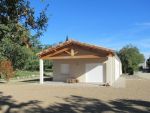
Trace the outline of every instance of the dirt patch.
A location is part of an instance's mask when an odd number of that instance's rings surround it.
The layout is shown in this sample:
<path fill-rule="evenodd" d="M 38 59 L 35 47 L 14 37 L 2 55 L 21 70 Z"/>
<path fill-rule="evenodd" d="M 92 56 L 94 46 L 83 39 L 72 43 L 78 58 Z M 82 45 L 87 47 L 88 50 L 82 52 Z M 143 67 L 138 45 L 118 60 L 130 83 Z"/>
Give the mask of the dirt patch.
<path fill-rule="evenodd" d="M 142 113 L 140 112 L 146 113 L 150 112 L 150 80 L 144 79 L 126 79 L 126 83 L 124 88 L 104 87 L 71 87 L 67 87 L 59 85 L 55 86 L 49 85 L 42 85 L 35 83 L 17 83 L 3 84 L 3 82 L 0 86 L 0 111 L 3 113 L 41 113 L 76 113 L 80 112 L 80 113 L 84 112 L 87 113 L 114 112 L 137 112 Z"/>

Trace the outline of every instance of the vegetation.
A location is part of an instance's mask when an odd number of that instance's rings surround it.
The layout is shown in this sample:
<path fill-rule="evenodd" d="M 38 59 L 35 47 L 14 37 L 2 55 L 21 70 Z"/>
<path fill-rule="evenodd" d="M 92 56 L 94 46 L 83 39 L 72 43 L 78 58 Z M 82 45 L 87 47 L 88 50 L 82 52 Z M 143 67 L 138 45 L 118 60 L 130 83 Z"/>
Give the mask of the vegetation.
<path fill-rule="evenodd" d="M 7 60 L 2 60 L 4 61 L 0 61 L 0 77 L 6 79 L 8 81 L 10 81 L 8 80 L 14 76 L 14 74 L 13 68 L 11 62 Z"/>
<path fill-rule="evenodd" d="M 33 70 L 35 71 L 27 70 L 16 70 L 15 72 L 14 79 L 20 79 L 33 78 L 39 78 L 39 71 Z M 51 74 L 52 70 L 45 70 L 44 73 L 45 78 L 47 76 L 48 77 L 52 77 L 52 72 Z"/>
<path fill-rule="evenodd" d="M 4 38 L 9 38 L 13 41 L 16 42 L 21 45 L 29 45 L 30 37 L 29 39 L 30 32 L 31 30 L 35 30 L 33 31 L 37 33 L 36 34 L 35 36 L 37 37 L 42 35 L 42 31 L 46 29 L 48 19 L 45 13 L 46 9 L 47 11 L 47 7 L 43 10 L 42 10 L 38 17 L 36 16 L 35 15 L 34 7 L 33 9 L 30 5 L 30 4 L 29 0 L 1 0 L 0 3 L 0 39 L 1 40 Z"/>
<path fill-rule="evenodd" d="M 20 46 L 20 45 L 15 43 L 8 38 L 4 38 L 3 40 L 2 38 L 0 45 L 0 49 L 1 53 L 0 54 L 3 58 L 8 59 L 12 62 L 14 69 L 22 69 L 24 67 L 25 63 L 30 55 L 32 51 L 28 48 L 27 48 L 24 46 Z"/>
<path fill-rule="evenodd" d="M 140 53 L 138 48 L 132 45 L 127 45 L 124 47 L 118 52 L 118 56 L 119 56 L 122 63 L 123 74 L 124 73 L 134 74 L 133 73 L 133 71 L 138 70 L 138 66 L 139 64 L 144 62 L 144 55 Z"/>
<path fill-rule="evenodd" d="M 150 69 L 150 58 L 148 58 L 146 62 L 148 68 Z"/>
<path fill-rule="evenodd" d="M 39 76 L 39 71 L 34 71 L 20 70 L 16 70 L 15 76 L 13 77 L 18 78 L 23 78 L 34 77 Z"/>
<path fill-rule="evenodd" d="M 0 0 L 0 52 L 0 61 L 3 61 L 8 60 L 12 65 L 15 70 L 18 69 L 37 70 L 38 68 L 38 59 L 36 55 L 37 52 L 41 51 L 40 43 L 39 43 L 38 39 L 43 33 L 46 30 L 48 19 L 45 13 L 47 9 L 47 5 L 39 14 L 40 15 L 35 15 L 35 11 L 33 7 L 30 6 L 30 1 L 28 0 Z M 33 30 L 34 34 L 30 34 Z"/>

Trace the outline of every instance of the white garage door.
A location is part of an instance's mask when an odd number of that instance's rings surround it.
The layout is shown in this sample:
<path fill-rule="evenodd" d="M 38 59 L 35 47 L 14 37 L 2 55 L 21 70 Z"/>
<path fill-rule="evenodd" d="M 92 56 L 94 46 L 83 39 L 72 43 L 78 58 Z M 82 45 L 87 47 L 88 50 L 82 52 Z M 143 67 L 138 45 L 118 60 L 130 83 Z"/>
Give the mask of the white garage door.
<path fill-rule="evenodd" d="M 103 81 L 103 65 L 99 63 L 89 63 L 91 64 L 86 64 L 86 82 L 90 82 L 93 83 L 91 82 L 95 83 L 93 82 L 98 83 L 102 83 Z"/>

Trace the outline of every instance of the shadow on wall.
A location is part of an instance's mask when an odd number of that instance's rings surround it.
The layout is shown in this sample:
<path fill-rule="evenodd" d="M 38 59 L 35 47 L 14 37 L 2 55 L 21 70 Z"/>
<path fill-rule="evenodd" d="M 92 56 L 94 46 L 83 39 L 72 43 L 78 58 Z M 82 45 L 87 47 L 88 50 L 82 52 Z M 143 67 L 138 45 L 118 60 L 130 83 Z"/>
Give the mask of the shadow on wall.
<path fill-rule="evenodd" d="M 87 69 L 86 68 L 86 64 L 95 64 L 99 63 L 103 65 L 104 70 L 103 77 L 105 83 L 106 79 L 106 62 L 108 58 L 106 56 L 105 58 L 99 59 L 76 59 L 72 60 L 72 59 L 59 60 L 55 61 L 54 66 L 54 81 L 56 81 L 67 82 L 65 81 L 69 78 L 79 79 L 79 82 L 85 82 L 85 74 L 91 71 L 97 67 L 97 65 L 94 66 L 94 65 Z M 69 67 L 69 73 L 67 74 L 62 74 L 61 71 L 61 64 L 67 64 L 71 65 Z"/>
<path fill-rule="evenodd" d="M 124 99 L 109 101 L 110 102 L 105 102 L 97 99 L 81 97 L 82 96 L 75 96 L 73 95 L 67 98 L 55 97 L 58 98 L 62 99 L 66 102 L 64 103 L 56 103 L 53 105 L 51 105 L 46 108 L 41 107 L 39 104 L 42 104 L 42 102 L 37 100 L 32 100 L 28 102 L 16 104 L 18 103 L 14 100 L 13 100 L 12 96 L 4 96 L 2 92 L 0 92 L 0 112 L 3 113 L 43 113 L 75 113 L 79 112 L 88 113 L 93 113 L 112 112 L 119 112 L 124 113 L 128 112 L 139 113 L 149 113 L 150 111 L 150 102 L 146 101 L 138 100 L 124 100 Z"/>

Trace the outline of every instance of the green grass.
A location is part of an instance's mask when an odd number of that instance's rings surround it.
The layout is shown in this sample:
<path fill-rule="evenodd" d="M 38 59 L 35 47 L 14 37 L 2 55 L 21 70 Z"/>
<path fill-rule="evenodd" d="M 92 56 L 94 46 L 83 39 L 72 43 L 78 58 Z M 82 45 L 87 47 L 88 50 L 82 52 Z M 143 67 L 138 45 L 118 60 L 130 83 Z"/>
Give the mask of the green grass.
<path fill-rule="evenodd" d="M 17 70 L 15 73 L 15 77 L 14 75 L 13 79 L 21 79 L 24 78 L 22 79 L 27 78 L 32 78 L 39 77 L 39 71 L 29 71 L 21 70 Z M 49 73 L 48 71 L 44 71 L 44 76 L 51 77 L 52 77 L 52 71 L 49 70 Z"/>
<path fill-rule="evenodd" d="M 16 77 L 23 78 L 32 77 L 39 76 L 39 71 L 28 71 L 18 70 L 15 72 L 15 76 L 13 77 L 18 78 Z"/>
<path fill-rule="evenodd" d="M 26 79 L 35 78 L 39 77 L 39 71 L 32 71 L 20 70 L 16 70 L 15 73 L 14 77 L 10 79 L 16 80 L 17 78 L 17 80 L 22 79 Z M 44 76 L 47 77 L 52 77 L 53 76 L 52 72 L 53 74 L 52 69 L 49 70 L 45 70 L 44 72 Z M 0 80 L 4 80 L 4 78 L 0 78 Z"/>

